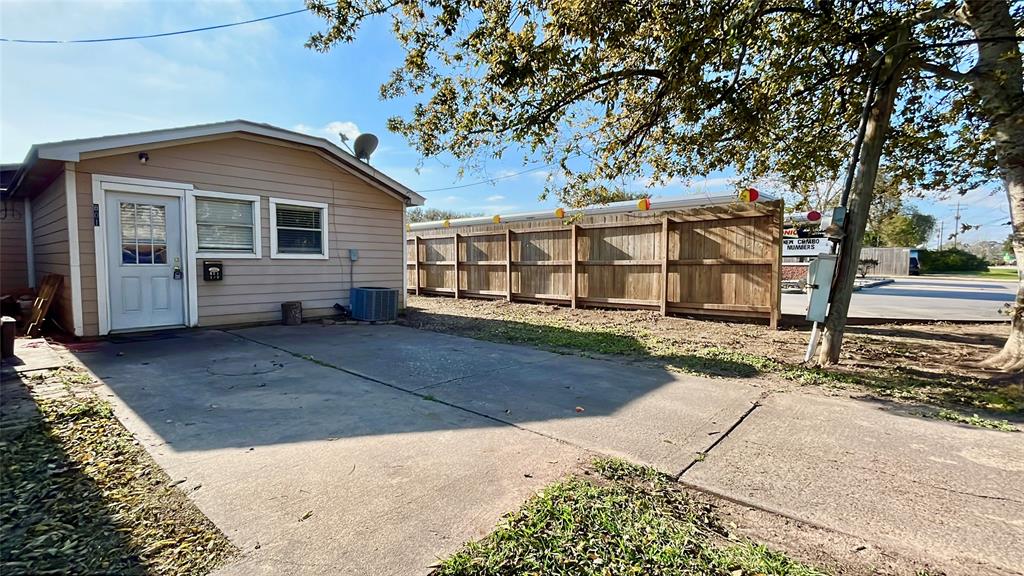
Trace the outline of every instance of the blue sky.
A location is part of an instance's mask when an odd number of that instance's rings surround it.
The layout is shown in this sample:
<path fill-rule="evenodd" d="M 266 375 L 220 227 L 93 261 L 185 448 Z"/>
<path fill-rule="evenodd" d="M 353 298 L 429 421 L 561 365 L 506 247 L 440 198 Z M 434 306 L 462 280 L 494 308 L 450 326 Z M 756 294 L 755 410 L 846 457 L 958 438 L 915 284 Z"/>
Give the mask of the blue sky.
<path fill-rule="evenodd" d="M 0 43 L 0 161 L 21 162 L 30 144 L 242 118 L 337 139 L 336 132 L 374 132 L 382 141 L 373 161 L 375 166 L 426 196 L 431 207 L 496 214 L 556 207 L 555 200 L 537 201 L 548 171 L 539 170 L 512 177 L 504 177 L 531 168 L 511 159 L 489 163 L 485 175 L 470 174 L 459 180 L 457 162 L 450 158 L 427 159 L 417 172 L 419 157 L 399 136 L 385 132 L 386 118 L 409 111 L 411 100 L 380 101 L 377 89 L 403 57 L 384 20 L 365 26 L 355 44 L 339 45 L 326 55 L 304 48 L 308 35 L 322 27 L 323 21 L 306 13 L 239 27 L 165 38 L 97 44 L 36 45 Z M 0 33 L 3 37 L 71 39 L 156 33 L 243 20 L 301 8 L 301 0 L 243 2 L 239 0 L 167 1 L 151 2 L 86 0 L 66 2 L 4 0 L 0 5 Z M 966 240 L 1005 238 L 1009 228 L 995 225 L 1008 213 L 1005 193 L 976 191 L 961 199 L 964 222 L 983 225 L 981 230 L 967 234 Z M 729 174 L 717 174 L 651 191 L 654 197 L 730 189 Z M 951 228 L 956 198 L 916 201 L 918 208 L 946 221 L 946 230 Z M 488 177 L 503 177 L 494 183 L 433 192 L 429 190 L 473 183 Z"/>

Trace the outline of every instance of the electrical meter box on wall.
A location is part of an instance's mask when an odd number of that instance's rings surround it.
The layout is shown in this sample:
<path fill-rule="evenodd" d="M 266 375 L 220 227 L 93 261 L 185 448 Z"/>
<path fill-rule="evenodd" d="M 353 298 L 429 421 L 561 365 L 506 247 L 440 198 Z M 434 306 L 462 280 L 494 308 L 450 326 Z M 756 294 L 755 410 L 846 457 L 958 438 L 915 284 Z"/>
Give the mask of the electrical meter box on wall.
<path fill-rule="evenodd" d="M 206 281 L 221 281 L 223 278 L 223 265 L 221 261 L 203 261 L 203 279 Z"/>
<path fill-rule="evenodd" d="M 830 290 L 837 263 L 837 255 L 831 254 L 821 254 L 808 266 L 808 285 L 811 289 L 806 319 L 815 322 L 824 322 L 827 313 Z"/>
<path fill-rule="evenodd" d="M 820 222 L 820 229 L 824 232 L 827 237 L 832 238 L 839 239 L 845 236 L 845 232 L 847 209 L 841 205 L 833 208 L 831 213 L 823 216 Z"/>

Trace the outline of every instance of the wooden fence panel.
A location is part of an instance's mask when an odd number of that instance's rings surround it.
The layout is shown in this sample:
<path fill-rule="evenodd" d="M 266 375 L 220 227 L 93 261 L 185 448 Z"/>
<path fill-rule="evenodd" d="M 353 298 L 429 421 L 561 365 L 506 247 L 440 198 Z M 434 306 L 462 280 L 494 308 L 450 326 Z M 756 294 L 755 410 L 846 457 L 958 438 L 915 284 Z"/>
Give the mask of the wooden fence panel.
<path fill-rule="evenodd" d="M 556 219 L 424 230 L 410 233 L 408 254 L 409 290 L 422 292 L 586 305 L 652 309 L 666 312 L 762 318 L 776 326 L 780 311 L 778 275 L 781 264 L 781 230 L 783 205 L 779 202 L 664 212 L 650 215 L 620 214 L 586 216 L 571 224 Z"/>
<path fill-rule="evenodd" d="M 873 259 L 878 261 L 878 265 L 874 267 L 870 268 L 869 275 L 895 276 L 909 276 L 910 254 L 911 248 L 889 247 L 882 248 L 868 247 L 861 248 L 860 260 L 867 260 Z"/>
<path fill-rule="evenodd" d="M 491 296 L 505 295 L 506 255 L 505 233 L 501 231 L 486 235 L 460 235 L 459 240 L 458 276 L 460 295 L 463 291 L 468 295 Z"/>

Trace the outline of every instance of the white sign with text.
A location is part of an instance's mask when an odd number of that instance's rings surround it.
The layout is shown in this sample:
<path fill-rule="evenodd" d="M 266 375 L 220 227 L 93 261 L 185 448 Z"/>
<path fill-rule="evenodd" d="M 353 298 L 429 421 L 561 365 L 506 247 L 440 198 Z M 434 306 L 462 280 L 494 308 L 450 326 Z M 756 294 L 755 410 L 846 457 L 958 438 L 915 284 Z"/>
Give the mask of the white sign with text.
<path fill-rule="evenodd" d="M 831 244 L 829 238 L 783 238 L 783 257 L 808 256 L 816 256 L 820 254 L 826 254 L 830 252 Z"/>

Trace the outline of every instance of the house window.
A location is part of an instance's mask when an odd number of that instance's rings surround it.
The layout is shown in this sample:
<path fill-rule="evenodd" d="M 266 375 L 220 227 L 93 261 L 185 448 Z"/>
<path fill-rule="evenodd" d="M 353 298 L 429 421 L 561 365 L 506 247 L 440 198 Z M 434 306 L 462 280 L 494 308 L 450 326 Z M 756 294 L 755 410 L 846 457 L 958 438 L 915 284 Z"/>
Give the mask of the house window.
<path fill-rule="evenodd" d="M 327 205 L 322 203 L 278 200 L 271 198 L 272 258 L 300 258 L 323 259 L 328 258 L 327 213 Z"/>
<path fill-rule="evenodd" d="M 164 206 L 139 203 L 121 202 L 119 208 L 120 214 L 122 257 L 122 264 L 166 264 L 167 255 L 166 236 L 166 215 Z"/>
<path fill-rule="evenodd" d="M 195 228 L 195 243 L 198 257 L 245 258 L 260 258 L 260 212 L 258 196 L 203 191 L 195 190 L 193 194 L 193 209 Z"/>

